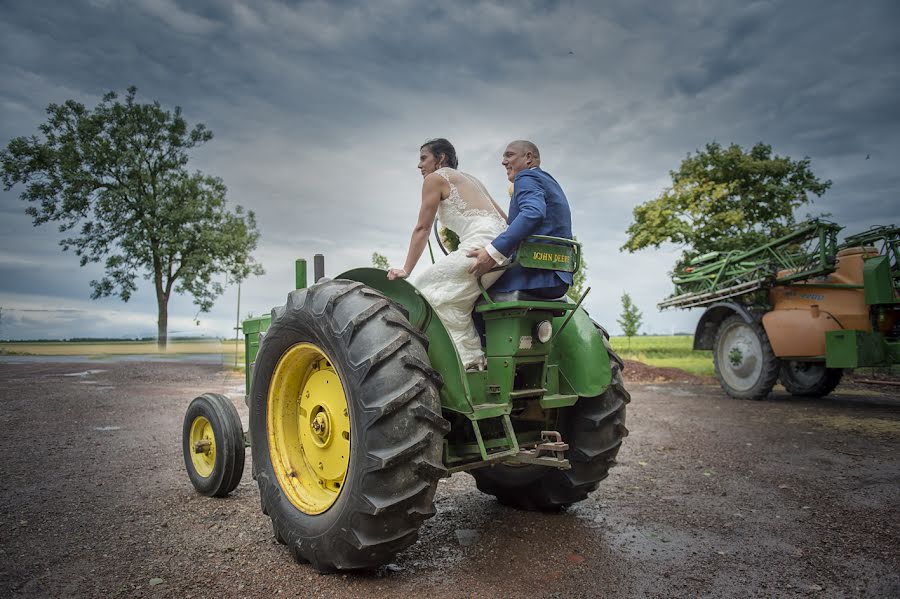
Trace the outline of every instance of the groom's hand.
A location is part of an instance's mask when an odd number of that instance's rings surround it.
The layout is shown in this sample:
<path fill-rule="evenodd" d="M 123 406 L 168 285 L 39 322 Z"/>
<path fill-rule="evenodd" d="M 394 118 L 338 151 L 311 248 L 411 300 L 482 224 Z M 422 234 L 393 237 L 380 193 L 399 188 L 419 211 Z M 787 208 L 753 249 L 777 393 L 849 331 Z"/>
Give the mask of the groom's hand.
<path fill-rule="evenodd" d="M 498 265 L 494 258 L 483 248 L 475 250 L 471 250 L 467 252 L 467 256 L 477 258 L 471 267 L 468 271 L 477 277 L 481 277 Z"/>

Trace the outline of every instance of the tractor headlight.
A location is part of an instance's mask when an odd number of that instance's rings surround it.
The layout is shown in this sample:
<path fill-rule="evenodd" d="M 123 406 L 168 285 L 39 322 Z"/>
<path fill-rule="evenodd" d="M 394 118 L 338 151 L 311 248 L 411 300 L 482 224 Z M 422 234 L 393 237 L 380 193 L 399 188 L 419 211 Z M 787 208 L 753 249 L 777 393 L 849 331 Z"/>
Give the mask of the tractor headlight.
<path fill-rule="evenodd" d="M 535 332 L 535 336 L 539 342 L 544 343 L 548 342 L 551 339 L 553 331 L 552 323 L 548 320 L 544 320 L 537 324 Z"/>

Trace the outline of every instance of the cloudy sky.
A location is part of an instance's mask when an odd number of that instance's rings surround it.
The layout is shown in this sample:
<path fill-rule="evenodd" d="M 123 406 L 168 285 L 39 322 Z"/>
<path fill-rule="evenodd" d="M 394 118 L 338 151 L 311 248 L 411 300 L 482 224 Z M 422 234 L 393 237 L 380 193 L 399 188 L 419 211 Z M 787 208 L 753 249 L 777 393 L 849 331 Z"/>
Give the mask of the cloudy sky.
<path fill-rule="evenodd" d="M 800 214 L 828 212 L 851 232 L 900 219 L 900 4 L 894 0 L 851 2 L 790 1 L 448 2 L 389 0 L 368 3 L 182 0 L 77 0 L 54 2 L 5 0 L 0 15 L 0 141 L 34 133 L 48 104 L 73 98 L 93 107 L 104 92 L 137 86 L 141 100 L 182 107 L 189 123 L 205 122 L 216 138 L 192 154 L 191 167 L 224 178 L 230 202 L 256 211 L 262 238 L 256 256 L 268 273 L 242 287 L 241 314 L 261 313 L 282 302 L 293 281 L 293 259 L 324 253 L 328 275 L 369 263 L 374 250 L 400 266 L 417 213 L 421 178 L 416 168 L 419 144 L 440 135 L 456 144 L 461 168 L 481 178 L 496 198 L 506 202 L 506 179 L 499 160 L 507 140 L 529 138 L 541 148 L 544 168 L 560 181 L 572 204 L 575 233 L 585 245 L 592 291 L 585 304 L 593 316 L 616 332 L 621 293 L 628 291 L 644 314 L 645 332 L 691 331 L 699 312 L 658 312 L 654 305 L 671 292 L 668 274 L 678 249 L 620 254 L 633 207 L 658 195 L 683 157 L 711 141 L 748 147 L 761 140 L 794 159 L 808 156 L 818 177 L 834 181 L 832 189 Z M 54 226 L 33 227 L 17 188 L 0 194 L 0 338 L 155 335 L 155 296 L 146 282 L 128 304 L 113 298 L 91 302 L 89 281 L 100 276 L 99 268 L 79 268 L 76 256 L 61 251 Z M 236 291 L 230 288 L 211 313 L 197 316 L 190 298 L 174 298 L 170 305 L 170 334 L 230 335 L 236 315 Z"/>

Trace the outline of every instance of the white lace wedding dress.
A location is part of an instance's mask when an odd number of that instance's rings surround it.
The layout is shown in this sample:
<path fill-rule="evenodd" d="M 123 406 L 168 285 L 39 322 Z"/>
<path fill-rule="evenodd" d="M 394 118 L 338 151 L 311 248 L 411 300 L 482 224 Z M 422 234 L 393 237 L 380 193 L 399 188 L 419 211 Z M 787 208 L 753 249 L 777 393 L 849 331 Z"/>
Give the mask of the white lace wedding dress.
<path fill-rule="evenodd" d="M 484 359 L 479 336 L 473 324 L 472 315 L 473 306 L 480 294 L 476 278 L 468 272 L 475 260 L 466 256 L 467 251 L 485 247 L 507 228 L 507 224 L 494 207 L 489 195 L 482 183 L 472 176 L 448 167 L 435 171 L 449 183 L 450 192 L 448 197 L 440 202 L 437 213 L 440 223 L 458 234 L 460 241 L 458 249 L 441 258 L 413 278 L 412 282 L 425 297 L 449 332 L 464 366 L 483 365 Z M 497 272 L 482 276 L 482 283 L 487 287 L 493 284 L 503 273 Z"/>

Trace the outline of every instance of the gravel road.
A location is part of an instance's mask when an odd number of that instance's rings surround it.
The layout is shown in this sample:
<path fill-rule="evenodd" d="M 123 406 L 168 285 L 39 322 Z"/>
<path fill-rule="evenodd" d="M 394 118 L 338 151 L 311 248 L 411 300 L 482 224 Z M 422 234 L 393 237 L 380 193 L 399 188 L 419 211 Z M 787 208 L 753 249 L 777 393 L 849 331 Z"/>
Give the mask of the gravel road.
<path fill-rule="evenodd" d="M 845 387 L 823 400 L 798 399 L 779 392 L 766 402 L 730 401 L 716 386 L 684 383 L 628 384 L 633 397 L 628 414 L 629 435 L 612 474 L 588 500 L 558 514 L 519 512 L 478 493 L 470 476 L 461 473 L 439 483 L 437 515 L 423 526 L 419 541 L 389 565 L 373 572 L 325 575 L 293 562 L 287 550 L 275 542 L 268 519 L 260 513 L 257 488 L 248 471 L 233 496 L 212 500 L 193 493 L 184 470 L 180 446 L 182 416 L 191 398 L 205 391 L 225 392 L 235 399 L 246 427 L 242 376 L 213 364 L 126 362 L 22 362 L 0 362 L 3 473 L 0 488 L 0 595 L 16 597 L 270 597 L 598 597 L 899 597 L 900 591 L 900 400 L 897 392 Z"/>

